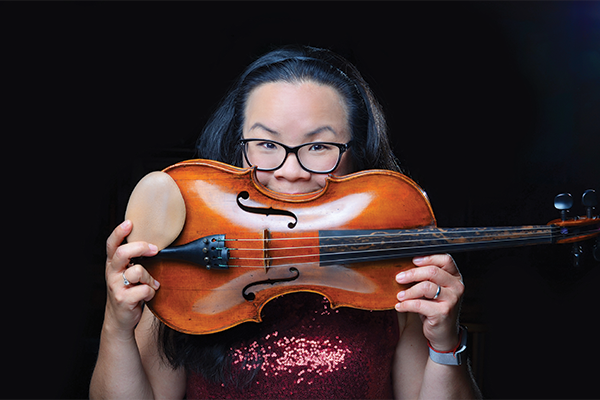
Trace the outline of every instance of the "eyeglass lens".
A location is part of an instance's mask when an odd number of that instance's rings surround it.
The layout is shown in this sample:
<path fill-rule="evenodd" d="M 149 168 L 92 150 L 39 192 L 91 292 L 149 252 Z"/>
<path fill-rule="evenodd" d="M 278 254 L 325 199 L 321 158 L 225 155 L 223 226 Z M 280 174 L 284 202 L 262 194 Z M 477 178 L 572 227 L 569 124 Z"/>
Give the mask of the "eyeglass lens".
<path fill-rule="evenodd" d="M 330 172 L 337 164 L 341 154 L 340 148 L 332 144 L 315 142 L 317 143 L 308 143 L 298 148 L 296 154 L 301 165 L 305 168 L 314 172 Z M 250 164 L 261 169 L 275 169 L 279 167 L 284 163 L 287 153 L 286 149 L 277 143 L 264 140 L 266 141 L 249 141 L 245 143 L 245 147 L 246 155 Z"/>

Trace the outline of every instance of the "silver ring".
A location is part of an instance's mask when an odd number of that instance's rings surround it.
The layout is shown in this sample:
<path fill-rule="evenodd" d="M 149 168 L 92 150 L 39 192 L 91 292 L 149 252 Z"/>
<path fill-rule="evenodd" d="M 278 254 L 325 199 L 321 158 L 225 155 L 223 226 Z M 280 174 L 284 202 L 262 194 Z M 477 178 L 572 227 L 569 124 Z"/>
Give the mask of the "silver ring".
<path fill-rule="evenodd" d="M 130 285 L 130 283 L 125 276 L 125 270 L 122 274 L 123 279 L 124 283 L 125 287 L 126 286 Z"/>
<path fill-rule="evenodd" d="M 432 299 L 435 300 L 439 297 L 441 290 L 441 286 L 438 285 L 438 287 L 437 291 L 435 295 Z"/>

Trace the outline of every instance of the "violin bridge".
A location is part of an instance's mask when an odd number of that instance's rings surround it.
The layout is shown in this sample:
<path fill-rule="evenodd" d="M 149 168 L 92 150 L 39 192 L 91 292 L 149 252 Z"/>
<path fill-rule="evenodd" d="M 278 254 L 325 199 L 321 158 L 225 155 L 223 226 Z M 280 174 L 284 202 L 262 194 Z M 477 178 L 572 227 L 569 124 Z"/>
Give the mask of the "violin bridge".
<path fill-rule="evenodd" d="M 267 273 L 271 263 L 270 264 L 269 249 L 270 233 L 268 229 L 264 229 L 262 235 L 263 233 L 263 263 L 265 271 L 265 273 Z"/>

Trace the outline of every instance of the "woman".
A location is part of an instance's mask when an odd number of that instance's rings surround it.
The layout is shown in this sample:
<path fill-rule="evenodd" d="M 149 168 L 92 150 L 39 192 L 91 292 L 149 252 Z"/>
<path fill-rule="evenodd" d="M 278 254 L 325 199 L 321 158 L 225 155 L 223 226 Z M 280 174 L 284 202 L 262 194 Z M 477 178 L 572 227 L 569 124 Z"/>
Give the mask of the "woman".
<path fill-rule="evenodd" d="M 326 300 L 314 294 L 302 293 L 283 296 L 268 303 L 263 311 L 265 322 L 245 324 L 218 334 L 193 336 L 176 332 L 159 323 L 142 303 L 152 298 L 161 285 L 140 265 L 129 266 L 131 258 L 156 255 L 157 247 L 146 242 L 122 243 L 132 229 L 132 222 L 126 221 L 114 230 L 107 242 L 107 262 L 106 273 L 108 296 L 99 354 L 90 389 L 91 397 L 158 398 L 274 398 L 468 398 L 476 396 L 477 391 L 465 362 L 456 366 L 457 352 L 465 335 L 458 327 L 459 305 L 464 289 L 459 271 L 449 255 L 435 255 L 413 259 L 416 268 L 399 274 L 396 279 L 400 284 L 415 283 L 411 288 L 398 293 L 396 311 L 370 312 L 345 308 L 331 310 Z M 249 66 L 230 91 L 205 128 L 197 144 L 198 156 L 244 167 L 256 166 L 259 183 L 275 191 L 286 193 L 305 193 L 323 188 L 327 174 L 342 175 L 364 169 L 380 168 L 400 170 L 389 144 L 383 115 L 368 86 L 354 67 L 341 57 L 321 48 L 285 48 L 268 53 Z"/>

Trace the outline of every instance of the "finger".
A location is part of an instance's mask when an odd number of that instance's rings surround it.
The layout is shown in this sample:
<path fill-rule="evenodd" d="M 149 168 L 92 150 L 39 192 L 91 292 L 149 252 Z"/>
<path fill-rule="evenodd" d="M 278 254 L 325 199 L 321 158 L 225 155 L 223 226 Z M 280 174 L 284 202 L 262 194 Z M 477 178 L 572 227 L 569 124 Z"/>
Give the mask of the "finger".
<path fill-rule="evenodd" d="M 153 278 L 150 274 L 142 265 L 136 264 L 123 272 L 122 276 L 129 281 L 130 285 L 143 284 L 148 285 L 157 290 L 161 284 Z"/>
<path fill-rule="evenodd" d="M 441 286 L 429 281 L 424 281 L 413 286 L 405 290 L 398 293 L 397 298 L 400 301 L 404 301 L 412 299 L 419 299 L 424 298 L 432 300 L 439 300 L 442 292 L 442 288 Z"/>
<path fill-rule="evenodd" d="M 423 257 L 416 257 L 412 259 L 413 263 L 417 266 L 424 266 L 431 265 L 439 267 L 453 275 L 459 274 L 458 269 L 454 260 L 450 254 L 436 254 Z"/>
<path fill-rule="evenodd" d="M 151 300 L 152 300 L 156 293 L 156 289 L 146 285 L 141 286 L 142 289 L 140 295 L 143 299 L 143 301 L 147 302 Z"/>
<path fill-rule="evenodd" d="M 401 301 L 395 305 L 395 309 L 400 312 L 411 312 L 419 314 L 427 318 L 433 318 L 436 320 L 444 320 L 452 317 L 456 314 L 457 308 L 457 303 L 456 299 L 452 300 L 450 298 L 454 296 L 445 295 L 447 298 L 442 301 L 427 299 L 429 298 L 424 298 L 408 299 Z"/>
<path fill-rule="evenodd" d="M 396 281 L 401 284 L 405 284 L 417 282 L 429 281 L 441 286 L 450 286 L 456 283 L 456 277 L 437 266 L 430 266 L 417 267 L 400 273 L 396 276 Z"/>
<path fill-rule="evenodd" d="M 117 249 L 123 242 L 126 236 L 130 234 L 132 229 L 132 225 L 131 221 L 127 220 L 115 228 L 107 240 L 106 244 L 107 260 L 111 261 Z"/>
<path fill-rule="evenodd" d="M 140 301 L 149 301 L 154 297 L 156 290 L 150 286 L 145 285 L 128 286 L 125 290 L 118 290 L 114 292 L 114 295 L 109 302 L 114 303 L 115 310 L 123 310 L 132 311 L 140 306 Z"/>
<path fill-rule="evenodd" d="M 144 256 L 149 257 L 156 255 L 158 253 L 158 249 L 155 245 L 144 242 L 134 242 L 119 246 L 116 250 L 111 260 L 108 261 L 107 272 L 111 273 L 122 272 L 130 262 L 131 259 Z"/>
<path fill-rule="evenodd" d="M 152 288 L 151 286 L 145 285 L 139 285 L 131 287 L 127 291 L 127 295 L 129 299 L 128 303 L 131 309 L 134 309 L 138 305 L 140 301 L 148 302 L 154 297 L 156 293 L 156 289 Z"/>
<path fill-rule="evenodd" d="M 428 318 L 441 314 L 440 305 L 439 303 L 425 299 L 412 299 L 408 300 L 402 301 L 396 304 L 395 309 L 399 312 L 410 312 L 418 314 Z"/>

